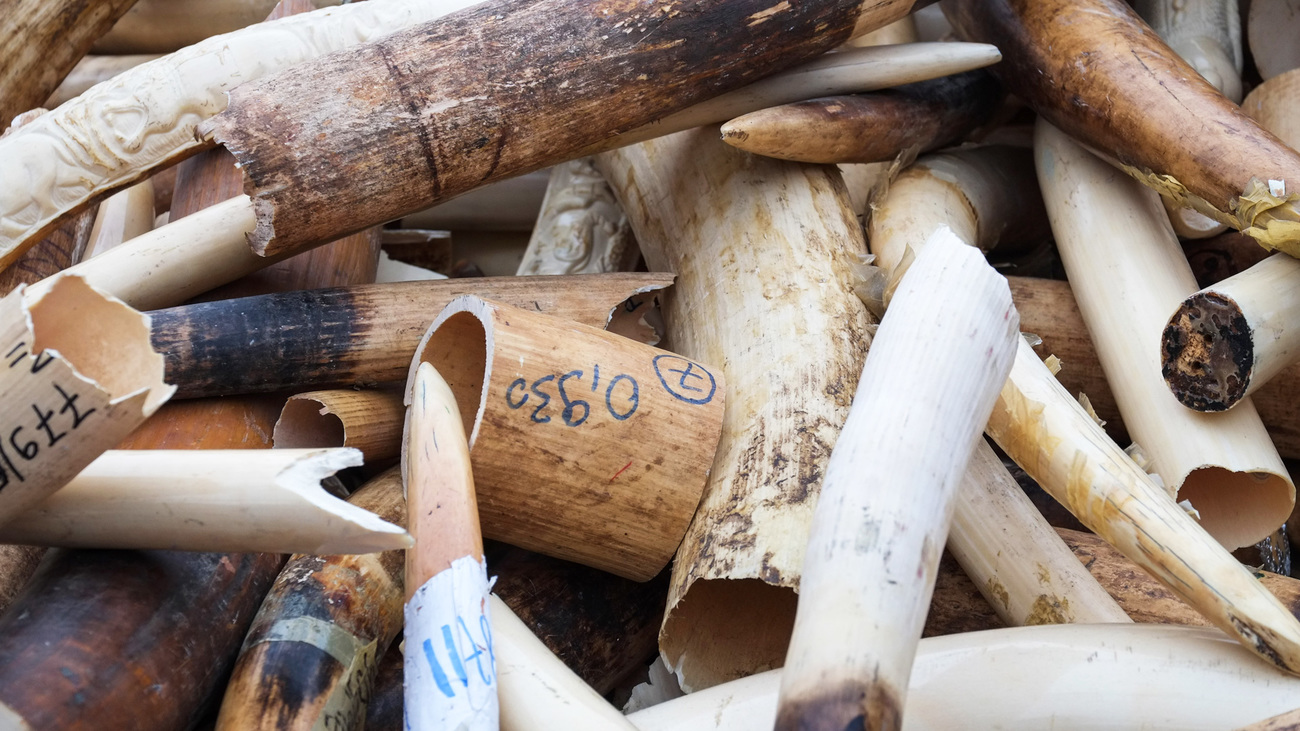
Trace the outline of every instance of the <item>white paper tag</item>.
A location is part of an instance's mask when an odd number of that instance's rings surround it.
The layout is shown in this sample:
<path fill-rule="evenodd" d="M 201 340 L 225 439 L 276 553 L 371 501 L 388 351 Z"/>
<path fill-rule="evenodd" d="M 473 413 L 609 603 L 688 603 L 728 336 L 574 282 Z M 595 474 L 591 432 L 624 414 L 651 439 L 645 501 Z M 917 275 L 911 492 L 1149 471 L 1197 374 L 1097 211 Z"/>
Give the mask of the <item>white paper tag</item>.
<path fill-rule="evenodd" d="M 488 597 L 490 589 L 485 564 L 466 556 L 454 561 L 448 569 L 434 576 L 416 591 L 405 607 L 405 648 L 404 671 L 405 727 L 410 731 L 497 731 L 499 719 L 495 659 L 493 650 Z"/>
<path fill-rule="evenodd" d="M 1268 182 L 1270 193 L 1272 195 L 1279 198 L 1286 198 L 1286 185 L 1284 180 L 1278 180 L 1270 179 Z"/>

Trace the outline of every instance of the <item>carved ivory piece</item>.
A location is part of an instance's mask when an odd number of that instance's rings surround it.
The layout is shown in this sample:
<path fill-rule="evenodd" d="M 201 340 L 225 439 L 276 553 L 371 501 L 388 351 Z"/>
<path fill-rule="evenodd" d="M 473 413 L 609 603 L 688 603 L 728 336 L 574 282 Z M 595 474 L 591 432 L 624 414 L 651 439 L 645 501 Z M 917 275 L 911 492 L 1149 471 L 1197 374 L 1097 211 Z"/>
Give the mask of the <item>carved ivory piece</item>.
<path fill-rule="evenodd" d="M 714 455 L 723 416 L 725 381 L 718 369 L 591 327 L 474 297 L 460 297 L 444 308 L 416 350 L 416 363 L 427 360 L 442 374 L 455 394 L 469 438 L 485 536 L 644 582 L 658 574 L 672 557 L 697 505 Z"/>
<path fill-rule="evenodd" d="M 522 261 L 517 271 L 517 275 L 556 275 L 627 271 L 634 267 L 640 254 L 629 224 L 611 189 L 589 158 L 582 158 L 554 166 L 543 203 Z"/>

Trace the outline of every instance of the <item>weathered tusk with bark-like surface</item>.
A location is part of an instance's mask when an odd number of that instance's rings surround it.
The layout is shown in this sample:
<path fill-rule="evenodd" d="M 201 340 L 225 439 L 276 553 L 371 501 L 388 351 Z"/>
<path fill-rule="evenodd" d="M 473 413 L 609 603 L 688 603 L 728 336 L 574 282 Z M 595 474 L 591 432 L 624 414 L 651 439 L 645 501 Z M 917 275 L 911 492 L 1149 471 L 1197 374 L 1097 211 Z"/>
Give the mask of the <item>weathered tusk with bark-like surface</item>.
<path fill-rule="evenodd" d="M 402 627 L 404 551 L 394 550 L 375 555 L 293 556 L 277 578 L 251 626 L 225 692 L 216 726 L 217 731 L 309 731 L 314 728 L 356 729 L 365 715 L 379 660 Z M 406 525 L 406 510 L 400 470 L 395 467 L 373 479 L 349 498 L 349 503 L 398 525 Z M 282 689 L 302 689 L 302 693 L 286 692 Z"/>
<path fill-rule="evenodd" d="M 237 84 L 462 8 L 477 0 L 388 0 L 381 2 L 356 3 L 285 18 L 211 38 L 160 59 L 137 66 L 92 89 L 0 143 L 0 267 L 4 266 L 61 219 L 110 192 L 207 146 L 193 136 L 198 123 L 226 108 L 228 91 Z"/>
<path fill-rule="evenodd" d="M 500 685 L 501 731 L 633 731 L 636 727 L 553 654 L 501 599 L 494 595 L 491 600 L 497 669 Z"/>
<path fill-rule="evenodd" d="M 4 405 L 1 431 L 9 437 L 0 447 L 0 522 L 34 506 L 65 484 L 99 455 L 119 442 L 170 398 L 176 389 L 164 382 L 163 357 L 148 344 L 149 318 L 91 288 L 77 276 L 57 275 L 42 296 L 19 289 L 0 300 L 0 401 Z"/>
<path fill-rule="evenodd" d="M 597 164 L 621 200 L 650 268 L 677 272 L 677 283 L 665 298 L 664 313 L 673 349 L 688 357 L 723 365 L 729 389 L 722 434 L 702 501 L 676 556 L 660 644 L 665 660 L 688 689 L 697 689 L 776 666 L 784 656 L 795 611 L 794 591 L 804 556 L 812 510 L 832 446 L 848 413 L 853 383 L 861 372 L 871 315 L 853 293 L 854 267 L 866 250 L 860 228 L 835 169 L 750 156 L 723 144 L 714 127 L 690 131 L 597 156 Z"/>
<path fill-rule="evenodd" d="M 394 390 L 345 390 L 341 389 L 302 393 L 289 398 L 275 426 L 274 445 L 280 449 L 297 448 L 347 447 L 359 449 L 367 462 L 399 456 L 406 411 L 401 392 Z"/>
<path fill-rule="evenodd" d="M 767 4 L 766 0 L 698 2 L 685 14 L 660 6 L 632 6 L 576 0 L 542 0 L 525 4 L 490 1 L 294 69 L 232 88 L 227 110 L 199 125 L 200 134 L 225 146 L 240 160 L 259 221 L 249 243 L 262 256 L 299 249 L 413 212 L 486 183 L 584 155 L 623 130 L 634 129 L 830 50 L 848 39 L 905 15 L 913 0 L 832 0 L 814 5 Z M 326 136 L 285 136 L 284 128 L 318 129 L 332 129 Z M 339 89 L 368 90 L 362 96 L 338 95 Z M 482 53 L 484 39 L 491 39 L 492 53 Z M 573 64 L 577 56 L 591 57 L 593 63 Z M 409 89 L 428 90 L 413 98 Z M 544 86 L 527 81 L 546 78 Z"/>
<path fill-rule="evenodd" d="M 263 21 L 276 5 L 276 0 L 140 0 L 106 33 L 95 42 L 93 49 L 94 53 L 113 54 L 169 53 L 203 41 L 211 36 L 232 32 Z M 339 5 L 341 0 L 312 0 L 316 7 Z"/>
<path fill-rule="evenodd" d="M 1229 550 L 1257 543 L 1286 521 L 1294 504 L 1295 489 L 1253 406 L 1246 402 L 1229 414 L 1211 416 L 1192 412 L 1169 397 L 1159 353 L 1155 348 L 1163 330 L 1168 343 L 1167 314 L 1197 284 L 1155 194 L 1081 147 L 1042 119 L 1036 131 L 1035 150 L 1040 183 L 1062 261 L 1129 433 L 1151 459 L 1151 466 L 1175 500 L 1189 500 L 1200 515 L 1200 525 Z M 1300 261 L 1291 260 L 1298 274 Z"/>
<path fill-rule="evenodd" d="M 1237 0 L 1136 0 L 1133 8 L 1172 49 L 1205 79 L 1234 103 L 1240 103 L 1243 93 L 1241 77 L 1244 62 L 1242 46 L 1240 13 Z"/>
<path fill-rule="evenodd" d="M 1036 731 L 1046 728 L 1175 728 L 1199 731 L 1219 731 L 1293 708 L 1300 681 L 1258 662 L 1240 647 L 1212 629 L 1151 625 L 1061 625 L 1011 628 L 922 639 L 909 684 L 905 731 L 939 731 L 957 728 L 996 728 L 1014 731 Z M 743 731 L 771 726 L 776 715 L 776 695 L 782 671 L 772 671 L 678 698 L 627 716 L 642 731 Z"/>
<path fill-rule="evenodd" d="M 471 446 L 485 536 L 644 582 L 658 574 L 671 559 L 698 504 L 713 459 L 723 417 L 726 380 L 713 368 L 599 329 L 469 296 L 452 301 L 439 315 L 416 350 L 415 362 L 428 361 L 442 373 L 454 392 Z M 413 366 L 406 399 L 417 375 Z"/>
<path fill-rule="evenodd" d="M 115 548 L 329 554 L 369 553 L 408 547 L 412 543 L 404 530 L 328 494 L 319 482 L 342 468 L 361 465 L 361 453 L 346 449 L 273 450 L 244 452 L 175 450 L 171 451 L 113 450 L 101 455 L 67 485 L 42 502 L 0 526 L 0 542 L 79 548 Z"/>
<path fill-rule="evenodd" d="M 497 644 L 489 603 L 490 582 L 487 577 L 467 432 L 452 387 L 420 353 L 414 361 L 407 396 L 409 406 L 401 467 L 408 505 L 409 525 L 417 545 L 407 553 L 405 571 L 405 727 L 413 731 L 438 731 L 454 728 L 470 731 L 495 731 L 499 724 Z"/>
<path fill-rule="evenodd" d="M 953 509 L 954 494 L 1015 355 L 1019 322 L 1004 278 L 992 269 L 981 254 L 944 227 L 933 235 L 907 272 L 872 342 L 847 421 L 833 451 L 811 525 L 794 628 L 786 658 L 776 724 L 776 729 L 899 729 L 903 723 L 907 683 Z"/>
<path fill-rule="evenodd" d="M 89 50 L 93 42 L 111 28 L 114 22 L 130 9 L 136 0 L 14 0 L 5 7 L 4 19 L 0 26 L 0 57 L 6 60 L 0 71 L 0 131 L 8 126 L 15 116 L 41 104 Z"/>
<path fill-rule="evenodd" d="M 601 275 L 477 278 L 366 285 L 282 293 L 185 306 L 152 312 L 154 346 L 167 355 L 167 377 L 182 385 L 181 398 L 290 389 L 362 386 L 403 381 L 408 377 L 412 355 L 439 312 L 456 297 L 471 294 L 590 325 L 610 328 L 650 308 L 655 294 L 671 284 L 673 275 L 657 273 L 614 273 Z"/>
<path fill-rule="evenodd" d="M 1173 52 L 1121 0 L 951 0 L 945 9 L 964 39 L 995 43 L 1006 56 L 993 70 L 1010 92 L 1020 97 L 1046 119 L 1161 194 L 1253 236 L 1265 246 L 1300 256 L 1300 155 L 1252 121 Z M 1081 56 L 1093 60 L 1087 64 L 1076 63 Z"/>
<path fill-rule="evenodd" d="M 1274 256 L 1189 296 L 1171 316 L 1161 342 L 1165 378 L 1178 401 L 1197 411 L 1219 411 L 1228 410 L 1300 358 L 1300 329 L 1293 322 L 1300 313 L 1300 299 L 1294 291 L 1300 283 L 1300 268 L 1287 257 Z M 1251 92 L 1243 106 L 1245 112 L 1288 144 L 1300 146 L 1300 70 L 1293 70 L 1265 82 Z"/>
<path fill-rule="evenodd" d="M 788 160 L 819 163 L 864 163 L 893 161 L 904 149 L 926 152 L 961 140 L 966 134 L 989 118 L 1001 99 L 1000 86 L 987 71 L 977 70 L 862 95 L 823 97 L 764 109 L 731 119 L 720 128 L 724 142 L 748 152 Z"/>
<path fill-rule="evenodd" d="M 1297 731 L 1300 727 L 1300 709 L 1295 709 L 1258 722 L 1239 727 L 1234 731 Z"/>

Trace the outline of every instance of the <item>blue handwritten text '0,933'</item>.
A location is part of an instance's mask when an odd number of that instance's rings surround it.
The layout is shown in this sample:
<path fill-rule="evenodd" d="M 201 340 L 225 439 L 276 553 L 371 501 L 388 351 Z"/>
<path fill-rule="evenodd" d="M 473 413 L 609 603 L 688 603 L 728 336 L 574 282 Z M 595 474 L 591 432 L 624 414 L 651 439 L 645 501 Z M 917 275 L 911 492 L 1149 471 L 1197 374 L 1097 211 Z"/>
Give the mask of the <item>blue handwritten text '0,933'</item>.
<path fill-rule="evenodd" d="M 423 640 L 422 649 L 436 686 L 448 698 L 455 697 L 457 688 L 468 688 L 471 682 L 489 687 L 495 680 L 495 660 L 492 645 L 491 629 L 487 617 L 480 614 L 478 618 L 478 637 L 471 632 L 463 617 L 457 616 L 455 626 L 445 624 L 440 627 L 448 665 L 455 676 L 454 680 L 448 675 L 439 659 L 432 640 L 428 638 Z M 458 632 L 462 634 L 465 643 L 475 651 L 463 657 L 454 636 Z M 474 672 L 472 677 L 468 670 L 472 661 Z"/>
<path fill-rule="evenodd" d="M 530 418 L 533 423 L 551 423 L 553 416 L 558 416 L 566 426 L 577 427 L 592 417 L 592 403 L 579 397 L 588 380 L 585 370 L 573 370 L 563 374 L 548 374 L 530 382 L 524 378 L 516 378 L 506 389 L 505 397 L 508 407 L 517 410 L 532 404 Z M 707 404 L 714 398 L 717 386 L 715 377 L 702 366 L 679 356 L 664 354 L 654 358 L 653 367 L 662 389 L 676 400 L 695 405 Z M 635 414 L 640 406 L 641 384 L 630 374 L 618 374 L 603 381 L 604 410 L 617 421 L 627 420 Z M 599 365 L 593 365 L 590 377 L 590 393 L 595 394 L 593 400 L 600 404 L 602 377 Z"/>

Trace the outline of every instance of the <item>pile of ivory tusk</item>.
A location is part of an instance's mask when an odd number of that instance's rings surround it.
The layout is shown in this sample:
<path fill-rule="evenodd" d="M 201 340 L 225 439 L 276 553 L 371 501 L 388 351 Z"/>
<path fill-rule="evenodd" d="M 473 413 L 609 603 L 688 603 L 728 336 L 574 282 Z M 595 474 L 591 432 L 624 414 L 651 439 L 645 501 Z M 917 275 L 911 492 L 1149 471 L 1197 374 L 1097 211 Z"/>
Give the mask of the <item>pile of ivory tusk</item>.
<path fill-rule="evenodd" d="M 1289 554 L 1300 523 L 1291 468 L 1300 457 L 1300 8 L 1299 0 L 700 0 L 664 3 L 561 0 L 14 0 L 0 26 L 0 488 L 0 728 L 411 729 L 1284 729 L 1300 725 L 1300 589 Z"/>

